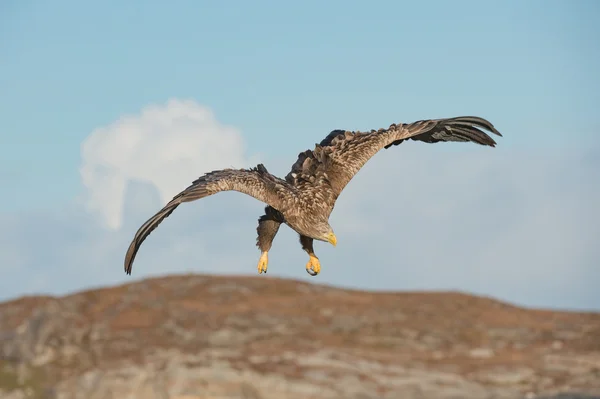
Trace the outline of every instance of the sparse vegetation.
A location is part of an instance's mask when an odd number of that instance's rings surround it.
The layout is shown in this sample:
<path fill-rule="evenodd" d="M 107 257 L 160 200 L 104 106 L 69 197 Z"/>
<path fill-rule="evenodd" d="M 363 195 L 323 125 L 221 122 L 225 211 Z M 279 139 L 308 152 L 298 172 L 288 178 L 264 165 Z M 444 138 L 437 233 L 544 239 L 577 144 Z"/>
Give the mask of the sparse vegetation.
<path fill-rule="evenodd" d="M 17 390 L 21 391 L 26 399 L 47 399 L 45 384 L 44 371 L 34 367 L 24 367 L 20 375 L 15 366 L 11 365 L 7 362 L 0 360 L 0 397 L 2 397 L 2 393 L 9 393 Z"/>

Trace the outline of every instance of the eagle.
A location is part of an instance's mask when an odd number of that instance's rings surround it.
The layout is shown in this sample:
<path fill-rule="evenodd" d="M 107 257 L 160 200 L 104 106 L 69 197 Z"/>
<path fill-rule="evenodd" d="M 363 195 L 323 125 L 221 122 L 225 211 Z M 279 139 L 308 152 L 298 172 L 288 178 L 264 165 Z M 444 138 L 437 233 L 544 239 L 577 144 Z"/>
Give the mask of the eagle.
<path fill-rule="evenodd" d="M 400 144 L 409 139 L 426 143 L 449 142 L 471 142 L 485 146 L 496 147 L 496 142 L 483 130 L 502 136 L 488 120 L 474 116 L 463 116 L 451 118 L 421 120 L 410 123 L 395 123 L 386 128 L 367 132 L 340 130 L 333 130 L 319 143 L 314 148 L 300 153 L 290 172 L 282 179 L 269 173 L 263 164 L 247 169 L 223 169 L 206 173 L 177 195 L 138 229 L 126 253 L 124 264 L 125 272 L 130 275 L 135 257 L 141 245 L 151 232 L 181 204 L 201 199 L 225 191 L 237 191 L 251 196 L 267 205 L 264 213 L 258 220 L 256 245 L 261 252 L 257 268 L 259 274 L 267 272 L 268 252 L 281 225 L 285 224 L 298 233 L 301 247 L 310 256 L 305 270 L 313 277 L 320 273 L 321 265 L 313 247 L 313 240 L 327 242 L 335 246 L 338 240 L 329 222 L 330 215 L 341 192 L 367 161 L 380 151 Z"/>

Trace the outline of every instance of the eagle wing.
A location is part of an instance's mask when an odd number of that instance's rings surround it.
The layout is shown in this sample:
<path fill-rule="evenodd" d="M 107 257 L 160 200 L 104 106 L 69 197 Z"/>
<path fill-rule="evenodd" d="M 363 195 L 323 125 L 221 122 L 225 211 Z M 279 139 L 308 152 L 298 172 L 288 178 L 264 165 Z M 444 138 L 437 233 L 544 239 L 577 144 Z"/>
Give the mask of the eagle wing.
<path fill-rule="evenodd" d="M 296 185 L 300 182 L 304 182 L 312 178 L 322 176 L 326 178 L 331 191 L 328 205 L 331 211 L 337 198 L 344 188 L 365 164 L 372 157 L 382 149 L 386 149 L 393 145 L 397 145 L 408 139 L 432 143 L 443 141 L 472 142 L 482 145 L 495 147 L 496 143 L 490 136 L 480 129 L 487 130 L 501 137 L 501 135 L 490 122 L 482 118 L 470 116 L 452 118 L 424 120 L 406 124 L 393 124 L 387 129 L 372 130 L 368 132 L 334 130 L 316 146 L 314 150 L 300 153 L 297 161 L 285 179 Z"/>
<path fill-rule="evenodd" d="M 297 189 L 285 181 L 270 174 L 261 163 L 256 168 L 248 169 L 228 169 L 210 172 L 199 178 L 183 191 L 177 195 L 158 212 L 144 223 L 137 231 L 126 253 L 124 264 L 124 268 L 127 274 L 131 274 L 132 264 L 141 245 L 151 232 L 182 203 L 196 200 L 224 191 L 237 191 L 251 196 L 282 212 L 293 206 L 296 200 Z"/>

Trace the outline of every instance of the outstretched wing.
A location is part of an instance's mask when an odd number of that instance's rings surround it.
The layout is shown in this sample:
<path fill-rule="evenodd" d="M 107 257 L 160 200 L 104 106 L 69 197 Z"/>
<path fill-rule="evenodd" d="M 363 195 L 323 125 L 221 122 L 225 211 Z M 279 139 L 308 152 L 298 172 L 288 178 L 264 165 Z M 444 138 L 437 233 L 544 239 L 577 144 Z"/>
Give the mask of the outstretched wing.
<path fill-rule="evenodd" d="M 497 144 L 488 134 L 480 129 L 484 129 L 501 136 L 491 123 L 482 118 L 470 116 L 452 118 L 420 121 L 407 124 L 393 124 L 387 129 L 372 130 L 371 132 L 353 132 L 341 130 L 334 130 L 311 151 L 300 153 L 297 161 L 286 178 L 291 184 L 297 184 L 298 176 L 326 176 L 333 192 L 334 199 L 330 205 L 332 210 L 335 201 L 344 188 L 369 159 L 382 149 L 399 144 L 408 139 L 432 143 L 444 141 L 472 142 L 493 147 Z"/>
<path fill-rule="evenodd" d="M 182 203 L 196 200 L 224 191 L 237 191 L 251 196 L 283 212 L 295 203 L 297 189 L 285 181 L 270 174 L 261 163 L 256 168 L 248 169 L 228 169 L 210 172 L 196 180 L 187 188 L 177 195 L 158 212 L 143 224 L 136 233 L 127 251 L 124 263 L 124 267 L 127 274 L 131 274 L 132 265 L 138 250 L 143 242 L 152 231 Z"/>

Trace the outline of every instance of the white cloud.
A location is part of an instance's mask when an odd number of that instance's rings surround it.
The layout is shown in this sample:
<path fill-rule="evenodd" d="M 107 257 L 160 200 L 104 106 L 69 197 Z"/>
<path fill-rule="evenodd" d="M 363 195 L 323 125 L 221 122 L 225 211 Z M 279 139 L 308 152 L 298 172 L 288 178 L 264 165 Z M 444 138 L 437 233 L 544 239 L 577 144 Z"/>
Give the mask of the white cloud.
<path fill-rule="evenodd" d="M 172 99 L 164 105 L 152 105 L 145 108 L 137 115 L 124 116 L 111 125 L 94 130 L 83 143 L 81 148 L 82 164 L 80 171 L 83 183 L 87 190 L 84 201 L 87 209 L 99 215 L 104 225 L 113 229 L 121 228 L 123 219 L 123 203 L 127 183 L 133 179 L 152 183 L 158 188 L 161 201 L 165 203 L 194 180 L 200 173 L 227 167 L 248 167 L 249 161 L 244 158 L 243 140 L 237 129 L 219 123 L 209 109 L 191 101 Z"/>

